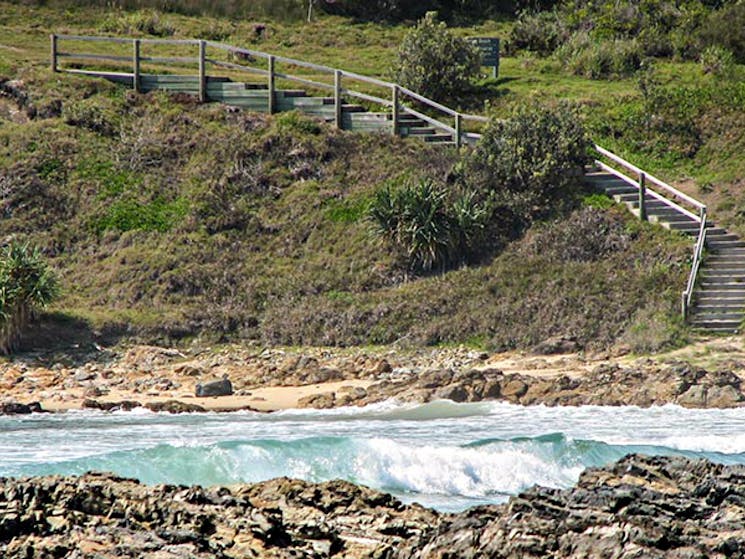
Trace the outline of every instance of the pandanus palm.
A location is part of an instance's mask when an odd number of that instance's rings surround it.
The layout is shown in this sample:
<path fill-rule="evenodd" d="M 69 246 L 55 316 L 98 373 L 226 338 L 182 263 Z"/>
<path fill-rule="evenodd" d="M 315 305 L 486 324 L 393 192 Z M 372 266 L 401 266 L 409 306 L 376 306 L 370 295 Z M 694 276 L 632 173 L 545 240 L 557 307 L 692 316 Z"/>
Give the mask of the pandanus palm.
<path fill-rule="evenodd" d="M 9 353 L 18 343 L 20 335 L 38 310 L 47 306 L 58 295 L 58 284 L 56 278 L 47 265 L 38 249 L 22 244 L 13 242 L 4 248 L 0 257 L 0 353 Z"/>

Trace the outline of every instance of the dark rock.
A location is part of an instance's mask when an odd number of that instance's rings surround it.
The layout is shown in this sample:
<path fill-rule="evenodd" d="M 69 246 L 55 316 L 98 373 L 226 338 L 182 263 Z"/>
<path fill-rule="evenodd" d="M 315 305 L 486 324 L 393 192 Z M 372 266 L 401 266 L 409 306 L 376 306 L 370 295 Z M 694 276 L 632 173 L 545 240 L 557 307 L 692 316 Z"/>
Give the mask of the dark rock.
<path fill-rule="evenodd" d="M 299 408 L 329 409 L 335 407 L 336 396 L 334 392 L 324 392 L 326 393 L 314 394 L 299 399 L 297 404 Z"/>
<path fill-rule="evenodd" d="M 176 400 L 169 400 L 161 402 L 148 402 L 143 406 L 153 412 L 167 412 L 172 414 L 181 413 L 201 413 L 206 411 L 203 407 L 196 404 L 187 403 Z"/>
<path fill-rule="evenodd" d="M 533 354 L 540 355 L 548 355 L 572 353 L 578 351 L 580 347 L 575 337 L 556 336 L 547 339 L 533 347 L 531 351 Z"/>
<path fill-rule="evenodd" d="M 233 394 L 233 389 L 232 384 L 229 379 L 223 377 L 223 379 L 202 384 L 197 384 L 195 394 L 198 397 L 215 397 L 231 395 Z"/>
<path fill-rule="evenodd" d="M 9 402 L 7 403 L 0 404 L 0 415 L 24 415 L 33 413 L 36 411 L 41 411 L 41 407 L 38 402 L 30 405 L 16 402 Z"/>
<path fill-rule="evenodd" d="M 102 402 L 92 399 L 85 399 L 83 402 L 81 407 L 85 409 L 95 409 L 105 411 L 131 411 L 131 410 L 142 406 L 139 402 L 128 400 L 112 402 Z"/>

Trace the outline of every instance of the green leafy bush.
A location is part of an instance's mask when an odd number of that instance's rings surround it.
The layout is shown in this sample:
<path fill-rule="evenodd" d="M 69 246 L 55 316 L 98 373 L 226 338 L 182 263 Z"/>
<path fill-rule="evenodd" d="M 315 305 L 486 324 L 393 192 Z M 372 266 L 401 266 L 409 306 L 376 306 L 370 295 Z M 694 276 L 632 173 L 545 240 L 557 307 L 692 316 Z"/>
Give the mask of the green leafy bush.
<path fill-rule="evenodd" d="M 77 126 L 100 134 L 109 137 L 114 137 L 118 134 L 120 126 L 120 117 L 112 111 L 103 107 L 100 101 L 96 102 L 89 100 L 81 100 L 81 101 L 66 103 L 64 106 L 63 115 L 66 123 L 72 126 Z"/>
<path fill-rule="evenodd" d="M 520 14 L 512 29 L 508 43 L 510 51 L 527 50 L 545 56 L 554 52 L 557 48 L 568 36 L 566 27 L 557 11 L 532 12 L 525 11 Z"/>
<path fill-rule="evenodd" d="M 519 108 L 509 120 L 492 120 L 487 126 L 481 139 L 474 150 L 465 156 L 457 171 L 458 179 L 469 188 L 480 193 L 482 198 L 490 200 L 506 216 L 511 215 L 517 228 L 526 225 L 536 218 L 547 214 L 568 195 L 579 182 L 579 177 L 588 158 L 587 154 L 589 143 L 582 121 L 576 111 L 567 105 L 562 104 L 555 107 L 527 106 Z"/>
<path fill-rule="evenodd" d="M 477 75 L 480 68 L 481 60 L 480 53 L 464 39 L 454 36 L 447 28 L 445 23 L 437 23 L 435 12 L 429 12 L 405 37 L 398 51 L 398 58 L 393 71 L 395 80 L 402 85 L 424 96 L 441 101 L 454 99 L 470 87 L 471 79 Z"/>
<path fill-rule="evenodd" d="M 714 75 L 718 77 L 727 77 L 731 76 L 734 68 L 734 57 L 731 51 L 717 45 L 707 47 L 702 53 L 699 60 L 704 73 Z"/>
<path fill-rule="evenodd" d="M 376 232 L 404 253 L 413 269 L 429 271 L 437 267 L 444 268 L 468 258 L 476 252 L 482 239 L 482 235 L 491 216 L 488 206 L 479 202 L 474 194 L 466 193 L 452 200 L 448 190 L 430 180 L 422 180 L 415 184 L 407 183 L 400 188 L 393 188 L 389 185 L 378 192 L 373 200 L 369 214 L 376 227 Z"/>
<path fill-rule="evenodd" d="M 56 298 L 59 292 L 56 278 L 43 259 L 40 252 L 26 244 L 12 243 L 4 248 L 0 257 L 0 353 L 8 354 L 15 348 L 23 331 L 38 310 L 45 307 Z"/>
<path fill-rule="evenodd" d="M 701 27 L 699 34 L 700 39 L 705 46 L 717 45 L 731 52 L 738 63 L 745 63 L 745 4 L 741 2 L 731 4 L 710 14 L 708 19 Z"/>
<path fill-rule="evenodd" d="M 101 31 L 110 33 L 125 34 L 144 34 L 162 37 L 171 36 L 175 34 L 176 28 L 170 21 L 166 19 L 156 10 L 144 10 L 139 12 L 121 13 L 111 16 L 101 25 Z"/>
<path fill-rule="evenodd" d="M 585 32 L 574 33 L 571 38 L 556 51 L 556 56 L 572 74 L 594 79 L 622 78 L 633 74 L 641 68 L 643 57 L 642 49 L 636 41 L 624 39 L 594 40 Z"/>

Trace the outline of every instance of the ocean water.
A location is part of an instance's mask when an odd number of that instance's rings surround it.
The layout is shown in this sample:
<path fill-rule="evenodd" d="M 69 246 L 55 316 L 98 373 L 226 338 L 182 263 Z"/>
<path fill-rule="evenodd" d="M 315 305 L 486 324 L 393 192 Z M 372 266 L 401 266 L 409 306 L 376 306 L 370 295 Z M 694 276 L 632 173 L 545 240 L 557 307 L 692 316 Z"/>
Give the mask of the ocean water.
<path fill-rule="evenodd" d="M 453 511 L 484 503 L 499 503 L 534 484 L 563 488 L 573 485 L 584 468 L 608 464 L 631 452 L 706 457 L 719 463 L 745 463 L 745 410 L 688 410 L 675 406 L 647 408 L 627 407 L 525 407 L 496 402 L 467 404 L 438 401 L 423 405 L 405 405 L 389 402 L 362 408 L 347 408 L 325 411 L 294 410 L 271 414 L 254 413 L 165 415 L 142 411 L 109 413 L 86 411 L 0 418 L 0 476 L 80 474 L 93 469 L 137 478 L 148 484 L 165 483 L 210 485 L 260 481 L 283 475 L 314 481 L 344 479 L 387 491 L 407 502 L 417 502 L 440 510 Z"/>

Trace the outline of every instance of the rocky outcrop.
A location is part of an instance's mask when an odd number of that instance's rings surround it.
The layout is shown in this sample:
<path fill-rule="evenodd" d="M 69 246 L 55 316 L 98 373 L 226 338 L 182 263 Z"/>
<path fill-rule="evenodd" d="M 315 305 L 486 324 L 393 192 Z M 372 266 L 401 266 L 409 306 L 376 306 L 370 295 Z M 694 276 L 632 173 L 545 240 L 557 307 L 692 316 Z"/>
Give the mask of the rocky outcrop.
<path fill-rule="evenodd" d="M 0 403 L 0 415 L 23 415 L 42 412 L 43 410 L 39 402 L 34 402 L 27 404 L 16 402 L 7 402 L 3 403 Z"/>
<path fill-rule="evenodd" d="M 444 517 L 435 534 L 425 546 L 414 545 L 401 552 L 398 557 L 522 558 L 533 557 L 572 558 L 709 558 L 742 557 L 745 550 L 745 468 L 716 465 L 704 460 L 691 460 L 683 458 L 645 457 L 632 455 L 607 468 L 588 470 L 582 474 L 576 487 L 569 490 L 557 490 L 537 487 L 511 499 L 505 507 L 485 507 L 454 516 Z"/>
<path fill-rule="evenodd" d="M 388 557 L 405 542 L 421 539 L 438 519 L 437 513 L 417 506 L 405 506 L 389 495 L 340 481 L 316 484 L 282 478 L 251 486 L 203 488 L 178 486 L 147 487 L 135 481 L 106 474 L 90 474 L 79 477 L 49 477 L 20 480 L 0 480 L 0 556 L 9 559 L 34 557 L 119 558 L 195 558 Z"/>
<path fill-rule="evenodd" d="M 416 505 L 405 505 L 389 495 L 340 481 L 317 484 L 282 478 L 253 485 L 207 488 L 163 485 L 152 487 L 108 474 L 89 474 L 79 477 L 44 477 L 28 479 L 0 479 L 0 556 L 9 559 L 33 557 L 118 558 L 210 558 L 279 557 L 400 559 L 449 558 L 471 559 L 545 557 L 558 558 L 709 558 L 742 557 L 745 541 L 745 468 L 682 458 L 645 457 L 632 455 L 606 468 L 587 470 L 573 489 L 561 490 L 536 487 L 513 498 L 506 505 L 477 507 L 459 514 L 440 514 Z"/>
<path fill-rule="evenodd" d="M 617 365 L 602 365 L 583 375 L 574 377 L 566 375 L 544 377 L 530 374 L 506 374 L 497 369 L 433 370 L 395 376 L 367 387 L 366 394 L 350 403 L 365 405 L 391 398 L 396 398 L 403 401 L 426 402 L 437 399 L 448 399 L 458 402 L 474 402 L 486 400 L 496 400 L 525 405 L 545 404 L 550 406 L 607 405 L 637 405 L 643 407 L 672 403 L 691 408 L 730 408 L 745 405 L 745 393 L 741 377 L 726 371 L 709 371 L 682 363 L 662 366 L 653 364 L 624 367 Z M 331 392 L 322 398 L 307 398 L 299 403 L 301 407 L 331 407 L 337 399 Z"/>

